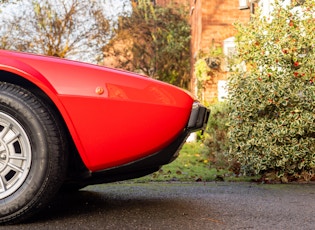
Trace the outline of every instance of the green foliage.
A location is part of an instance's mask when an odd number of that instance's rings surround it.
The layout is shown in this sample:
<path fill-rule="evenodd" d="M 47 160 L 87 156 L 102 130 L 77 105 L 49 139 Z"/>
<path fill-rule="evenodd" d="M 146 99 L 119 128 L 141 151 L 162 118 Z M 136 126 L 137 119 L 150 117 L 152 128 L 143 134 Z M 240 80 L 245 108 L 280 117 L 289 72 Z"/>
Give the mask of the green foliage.
<path fill-rule="evenodd" d="M 220 67 L 221 63 L 221 59 L 223 58 L 222 48 L 218 47 L 212 46 L 209 51 L 210 52 L 204 53 L 200 53 L 198 58 L 194 65 L 194 73 L 196 77 L 197 95 L 200 100 L 204 100 L 204 96 L 203 94 L 205 90 L 206 84 L 215 74 L 221 71 Z"/>
<path fill-rule="evenodd" d="M 209 80 L 210 80 L 210 74 L 209 76 L 210 69 L 207 64 L 205 60 L 203 58 L 196 61 L 194 66 L 195 68 L 195 75 L 198 81 L 202 82 L 203 83 Z"/>
<path fill-rule="evenodd" d="M 204 132 L 203 139 L 204 147 L 202 152 L 207 156 L 211 165 L 218 169 L 228 169 L 230 165 L 228 161 L 227 154 L 229 147 L 229 141 L 227 135 L 228 131 L 229 109 L 227 102 L 220 102 L 210 106 L 211 113 L 206 129 Z"/>
<path fill-rule="evenodd" d="M 216 47 L 212 46 L 208 53 L 200 53 L 198 59 L 195 63 L 194 68 L 195 66 L 195 75 L 198 81 L 202 84 L 209 80 L 210 80 L 211 76 L 214 72 L 220 68 L 221 60 L 219 60 L 223 57 L 222 48 L 220 47 Z"/>
<path fill-rule="evenodd" d="M 143 73 L 153 78 L 161 80 L 184 88 L 188 88 L 190 77 L 190 26 L 188 22 L 187 11 L 182 7 L 169 5 L 165 7 L 155 6 L 149 1 L 142 0 L 133 5 L 133 11 L 131 15 L 122 16 L 119 22 L 119 26 L 116 32 L 117 36 L 105 48 L 105 52 L 114 51 L 112 56 L 122 56 L 115 67 Z M 119 45 L 121 43 L 126 44 L 131 41 L 131 47 L 126 46 L 122 51 Z"/>
<path fill-rule="evenodd" d="M 241 163 L 243 172 L 249 174 L 267 173 L 272 174 L 284 182 L 301 178 L 310 179 L 315 171 L 315 88 L 314 84 L 315 74 L 315 18 L 315 3 L 311 0 L 306 0 L 303 6 L 297 7 L 295 2 L 283 7 L 280 0 L 275 2 L 274 9 L 269 17 L 264 17 L 258 12 L 247 25 L 236 24 L 238 32 L 236 38 L 239 61 L 232 68 L 234 72 L 229 80 L 229 91 L 231 108 L 230 119 L 230 136 L 231 146 L 230 157 L 235 158 Z"/>

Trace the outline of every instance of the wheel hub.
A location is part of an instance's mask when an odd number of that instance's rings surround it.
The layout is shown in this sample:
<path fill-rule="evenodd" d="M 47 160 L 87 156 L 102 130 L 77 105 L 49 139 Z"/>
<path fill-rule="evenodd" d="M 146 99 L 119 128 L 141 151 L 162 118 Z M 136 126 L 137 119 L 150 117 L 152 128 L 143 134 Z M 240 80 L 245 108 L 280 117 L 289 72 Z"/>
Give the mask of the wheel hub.
<path fill-rule="evenodd" d="M 7 158 L 5 153 L 2 153 L 0 156 L 0 160 L 6 160 Z"/>
<path fill-rule="evenodd" d="M 23 128 L 20 124 L 15 118 L 4 113 L 0 112 L 0 200 L 14 193 L 25 181 L 30 169 L 31 163 L 31 147 L 29 139 L 26 133 Z"/>
<path fill-rule="evenodd" d="M 4 144 L 2 140 L 0 140 L 0 171 L 1 173 L 6 166 L 8 162 L 7 153 L 8 151 L 5 144 Z"/>

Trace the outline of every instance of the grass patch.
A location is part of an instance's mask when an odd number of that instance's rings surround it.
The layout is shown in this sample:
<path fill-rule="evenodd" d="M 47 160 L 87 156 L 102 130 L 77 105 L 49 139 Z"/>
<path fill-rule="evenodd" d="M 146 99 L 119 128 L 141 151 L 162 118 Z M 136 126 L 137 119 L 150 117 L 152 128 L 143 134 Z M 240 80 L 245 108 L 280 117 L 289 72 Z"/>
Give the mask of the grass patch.
<path fill-rule="evenodd" d="M 211 162 L 206 155 L 202 153 L 203 144 L 197 143 L 186 143 L 183 147 L 177 159 L 171 163 L 163 166 L 160 170 L 154 173 L 144 177 L 133 180 L 137 182 L 160 181 L 180 181 L 184 182 L 199 181 L 207 181 L 224 180 L 227 176 L 231 176 L 231 172 L 225 169 L 218 170 L 211 166 Z"/>

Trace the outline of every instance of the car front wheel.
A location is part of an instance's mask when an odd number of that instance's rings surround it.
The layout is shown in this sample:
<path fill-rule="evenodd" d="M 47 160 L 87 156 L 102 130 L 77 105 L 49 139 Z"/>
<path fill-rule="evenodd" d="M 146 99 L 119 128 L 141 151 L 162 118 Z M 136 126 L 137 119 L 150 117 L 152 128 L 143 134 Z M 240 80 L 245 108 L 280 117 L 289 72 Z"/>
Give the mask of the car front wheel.
<path fill-rule="evenodd" d="M 65 173 L 66 159 L 65 154 L 66 150 L 65 135 L 57 116 L 52 111 L 48 106 L 30 92 L 18 86 L 7 83 L 0 82 L 0 223 L 15 223 L 25 219 L 34 214 L 42 207 L 47 204 L 58 190 L 63 181 Z"/>

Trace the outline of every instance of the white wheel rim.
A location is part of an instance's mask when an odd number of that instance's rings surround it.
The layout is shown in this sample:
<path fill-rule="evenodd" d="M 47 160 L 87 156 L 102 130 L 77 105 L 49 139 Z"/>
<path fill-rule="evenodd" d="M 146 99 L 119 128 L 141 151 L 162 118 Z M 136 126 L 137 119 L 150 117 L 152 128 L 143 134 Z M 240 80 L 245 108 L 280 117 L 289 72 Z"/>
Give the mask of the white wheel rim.
<path fill-rule="evenodd" d="M 0 111 L 0 200 L 11 195 L 18 190 L 25 181 L 30 170 L 32 157 L 31 151 L 31 147 L 29 139 L 26 133 L 23 128 L 18 121 L 14 118 Z"/>

